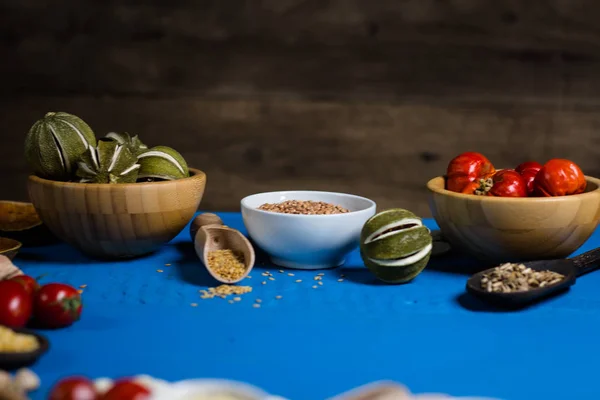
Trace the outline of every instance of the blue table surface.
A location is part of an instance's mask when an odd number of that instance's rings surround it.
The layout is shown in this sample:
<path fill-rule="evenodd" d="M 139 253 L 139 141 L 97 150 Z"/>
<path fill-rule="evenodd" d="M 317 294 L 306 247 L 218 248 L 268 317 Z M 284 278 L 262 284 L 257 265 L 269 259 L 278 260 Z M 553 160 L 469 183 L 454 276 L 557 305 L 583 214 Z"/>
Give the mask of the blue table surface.
<path fill-rule="evenodd" d="M 223 299 L 200 299 L 199 290 L 215 285 L 194 253 L 187 226 L 176 239 L 151 256 L 131 261 L 101 262 L 91 260 L 65 244 L 23 250 L 14 261 L 27 275 L 42 276 L 41 283 L 58 281 L 85 287 L 82 320 L 69 328 L 44 332 L 51 342 L 51 350 L 32 367 L 43 383 L 32 399 L 45 399 L 52 384 L 64 375 L 83 374 L 93 378 L 146 374 L 170 381 L 192 378 L 223 378 L 248 382 L 274 394 L 297 400 L 320 400 L 376 380 L 393 380 L 407 385 L 413 392 L 442 392 L 457 396 L 480 395 L 510 400 L 541 399 L 600 399 L 600 387 L 596 383 L 600 358 L 600 273 L 586 275 L 567 293 L 516 313 L 493 310 L 464 294 L 465 280 L 477 263 L 453 254 L 434 258 L 424 272 L 408 285 L 381 285 L 364 266 L 356 250 L 350 255 L 344 267 L 324 271 L 323 285 L 313 290 L 315 271 L 280 271 L 260 257 L 246 284 L 254 289 L 235 305 Z M 244 231 L 240 213 L 219 213 L 226 224 Z M 596 233 L 577 253 L 592 249 L 600 244 L 600 231 Z M 261 273 L 271 271 L 276 279 L 270 282 Z M 430 229 L 438 229 L 433 220 L 425 220 Z M 261 308 L 252 308 L 255 299 L 262 299 Z M 344 282 L 338 282 L 341 273 L 345 275 Z"/>

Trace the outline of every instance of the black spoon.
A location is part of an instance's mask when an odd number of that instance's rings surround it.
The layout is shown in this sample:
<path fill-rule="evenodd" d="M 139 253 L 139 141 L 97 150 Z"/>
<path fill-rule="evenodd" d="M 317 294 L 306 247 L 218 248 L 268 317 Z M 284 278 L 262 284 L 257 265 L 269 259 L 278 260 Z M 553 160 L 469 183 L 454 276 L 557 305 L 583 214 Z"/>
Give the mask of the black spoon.
<path fill-rule="evenodd" d="M 524 306 L 551 296 L 568 289 L 576 282 L 577 277 L 600 268 L 600 248 L 597 248 L 572 258 L 524 262 L 523 264 L 527 267 L 537 271 L 543 271 L 547 270 L 562 274 L 564 277 L 561 281 L 551 285 L 532 289 L 524 291 L 505 293 L 495 292 L 488 292 L 481 287 L 481 281 L 483 274 L 490 273 L 493 269 L 484 270 L 471 276 L 467 281 L 466 288 L 468 292 L 484 301 L 499 307 L 508 307 L 512 308 Z"/>

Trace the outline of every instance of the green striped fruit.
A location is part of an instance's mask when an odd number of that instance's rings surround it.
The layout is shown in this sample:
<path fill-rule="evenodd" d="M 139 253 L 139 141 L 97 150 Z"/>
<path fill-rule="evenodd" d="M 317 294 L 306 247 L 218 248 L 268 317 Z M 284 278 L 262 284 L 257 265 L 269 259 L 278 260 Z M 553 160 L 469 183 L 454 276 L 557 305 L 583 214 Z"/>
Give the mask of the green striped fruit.
<path fill-rule="evenodd" d="M 361 232 L 360 245 L 360 254 L 365 264 L 380 280 L 390 283 L 405 283 L 415 278 L 426 266 L 430 258 L 433 246 L 433 240 L 430 230 L 423 225 L 421 218 L 409 211 L 402 209 L 390 209 L 377 214 L 366 221 Z"/>
<path fill-rule="evenodd" d="M 34 173 L 43 178 L 64 181 L 72 179 L 76 169 L 80 156 L 87 150 L 88 146 L 96 146 L 96 138 L 91 128 L 81 119 L 74 115 L 63 112 L 49 112 L 34 124 L 29 131 L 25 140 L 25 159 Z"/>
<path fill-rule="evenodd" d="M 141 166 L 138 179 L 146 179 L 150 178 L 168 180 L 172 180 L 184 178 L 189 176 L 189 172 L 187 164 L 185 160 L 180 153 L 169 147 L 163 146 L 157 146 L 145 151 L 138 155 L 138 162 Z"/>
<path fill-rule="evenodd" d="M 107 139 L 113 140 L 122 145 L 124 145 L 128 148 L 130 152 L 137 156 L 149 148 L 139 139 L 138 135 L 132 136 L 126 132 L 121 133 L 111 132 L 104 137 Z"/>
<path fill-rule="evenodd" d="M 76 174 L 82 183 L 106 183 L 110 184 L 127 183 L 132 183 L 136 182 L 140 166 L 137 162 L 137 157 L 124 145 L 108 139 L 99 139 L 97 147 L 89 147 L 87 151 L 81 156 Z"/>

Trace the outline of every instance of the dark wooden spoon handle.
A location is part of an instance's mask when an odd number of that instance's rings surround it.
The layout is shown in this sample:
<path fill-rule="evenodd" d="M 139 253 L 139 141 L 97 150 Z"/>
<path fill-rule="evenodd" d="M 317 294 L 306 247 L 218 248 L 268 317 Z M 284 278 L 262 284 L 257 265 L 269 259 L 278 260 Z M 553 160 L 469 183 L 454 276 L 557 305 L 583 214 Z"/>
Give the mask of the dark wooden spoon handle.
<path fill-rule="evenodd" d="M 572 258 L 572 260 L 577 268 L 577 275 L 580 276 L 582 275 L 600 268 L 600 248 L 594 249 Z"/>

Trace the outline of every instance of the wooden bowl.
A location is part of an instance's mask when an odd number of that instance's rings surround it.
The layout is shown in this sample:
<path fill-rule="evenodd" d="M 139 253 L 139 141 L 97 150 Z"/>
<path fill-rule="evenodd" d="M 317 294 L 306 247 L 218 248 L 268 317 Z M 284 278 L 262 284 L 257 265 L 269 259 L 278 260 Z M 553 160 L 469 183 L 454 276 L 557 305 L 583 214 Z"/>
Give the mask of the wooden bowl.
<path fill-rule="evenodd" d="M 600 219 L 600 179 L 586 176 L 587 188 L 583 194 L 557 197 L 540 197 L 518 198 L 492 197 L 462 194 L 445 190 L 444 177 L 440 176 L 430 180 L 426 185 L 431 192 L 430 209 L 445 238 L 454 248 L 461 249 L 470 255 L 487 262 L 523 261 L 566 257 L 578 249 L 593 233 Z"/>
<path fill-rule="evenodd" d="M 0 370 L 4 370 L 11 371 L 30 366 L 36 362 L 41 356 L 49 350 L 50 344 L 46 337 L 32 330 L 24 328 L 9 328 L 16 332 L 34 336 L 37 340 L 39 344 L 39 348 L 32 351 L 21 353 L 0 352 Z"/>
<path fill-rule="evenodd" d="M 0 237 L 0 254 L 5 256 L 11 260 L 16 256 L 22 246 L 22 243 L 16 240 L 10 238 Z"/>
<path fill-rule="evenodd" d="M 171 181 L 123 184 L 95 184 L 52 181 L 31 175 L 28 179 L 28 189 L 30 198 L 43 222 L 56 236 L 77 248 L 90 257 L 104 259 L 114 259 L 129 258 L 151 253 L 174 238 L 191 220 L 198 208 L 204 192 L 206 183 L 206 176 L 204 172 L 190 168 L 190 177 Z"/>

